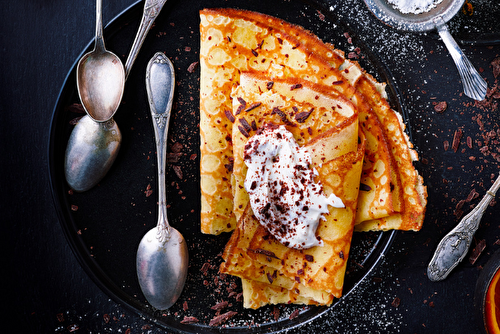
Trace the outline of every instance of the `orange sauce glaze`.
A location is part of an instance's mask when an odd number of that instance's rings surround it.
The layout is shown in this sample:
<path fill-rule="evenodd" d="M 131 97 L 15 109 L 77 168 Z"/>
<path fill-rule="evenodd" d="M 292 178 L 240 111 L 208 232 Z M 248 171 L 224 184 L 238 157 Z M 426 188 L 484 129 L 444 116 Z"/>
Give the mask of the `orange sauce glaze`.
<path fill-rule="evenodd" d="M 497 270 L 491 282 L 487 292 L 485 304 L 486 326 L 489 334 L 500 334 L 500 284 L 498 284 L 500 277 L 500 270 Z"/>

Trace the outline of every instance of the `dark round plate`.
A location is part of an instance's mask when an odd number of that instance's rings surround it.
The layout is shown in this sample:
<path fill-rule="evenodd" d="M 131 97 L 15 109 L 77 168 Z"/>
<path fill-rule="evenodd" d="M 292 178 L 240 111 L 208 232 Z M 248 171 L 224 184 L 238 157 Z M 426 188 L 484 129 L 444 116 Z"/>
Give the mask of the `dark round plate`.
<path fill-rule="evenodd" d="M 270 306 L 255 310 L 245 310 L 235 297 L 242 290 L 238 280 L 229 276 L 221 277 L 218 272 L 222 252 L 230 234 L 211 236 L 200 233 L 199 146 L 199 71 L 188 71 L 189 66 L 199 60 L 199 10 L 205 7 L 233 7 L 258 11 L 301 25 L 326 41 L 347 52 L 358 46 L 361 50 L 360 64 L 380 80 L 388 83 L 388 92 L 392 106 L 408 119 L 392 76 L 372 50 L 328 10 L 314 3 L 296 0 L 243 1 L 238 0 L 192 1 L 168 0 L 144 44 L 127 81 L 123 100 L 115 118 L 124 138 L 119 155 L 105 178 L 95 188 L 83 193 L 73 193 L 64 180 L 64 158 L 67 141 L 72 130 L 71 120 L 83 115 L 71 108 L 74 103 L 79 103 L 75 76 L 76 62 L 69 72 L 56 103 L 52 120 L 49 147 L 49 171 L 53 196 L 57 212 L 68 241 L 82 266 L 99 287 L 119 303 L 126 305 L 147 319 L 166 329 L 190 333 L 262 333 L 282 331 L 301 325 L 325 313 L 329 307 Z M 174 63 L 177 83 L 169 134 L 168 152 L 179 152 L 178 160 L 169 162 L 167 184 L 170 223 L 183 234 L 189 246 L 190 264 L 186 286 L 178 302 L 168 311 L 153 310 L 142 295 L 136 276 L 135 256 L 138 243 L 147 230 L 156 225 L 157 215 L 157 173 L 154 137 L 145 90 L 145 71 L 148 60 L 158 51 L 165 52 Z M 355 234 L 345 279 L 344 296 L 353 290 L 381 260 L 390 246 L 397 232 Z M 137 2 L 114 19 L 105 29 L 106 47 L 125 61 L 139 25 L 143 8 L 143 2 Z M 239 312 L 222 327 L 210 327 L 209 322 L 217 313 L 209 307 L 224 300 L 229 302 L 228 309 Z M 185 315 L 196 317 L 200 322 L 193 324 L 180 324 Z M 288 318 L 294 310 L 299 310 L 298 317 Z M 92 41 L 81 55 L 94 47 Z M 351 44 L 343 33 L 349 33 L 352 38 Z M 339 304 L 337 299 L 330 308 L 335 308 Z"/>
<path fill-rule="evenodd" d="M 500 268 L 500 250 L 497 250 L 490 258 L 481 271 L 481 272 L 477 281 L 474 296 L 474 305 L 476 316 L 478 320 L 479 328 L 482 328 L 481 333 L 488 334 L 487 320 L 486 309 L 486 299 L 489 287 L 495 275 Z"/>

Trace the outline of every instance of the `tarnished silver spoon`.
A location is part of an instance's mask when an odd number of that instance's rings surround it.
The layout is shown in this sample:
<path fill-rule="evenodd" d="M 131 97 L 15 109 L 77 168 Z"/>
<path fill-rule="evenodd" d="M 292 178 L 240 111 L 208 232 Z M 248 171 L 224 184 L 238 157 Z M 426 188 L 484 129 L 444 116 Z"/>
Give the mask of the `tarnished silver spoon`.
<path fill-rule="evenodd" d="M 500 175 L 478 205 L 468 214 L 463 218 L 457 226 L 444 237 L 438 245 L 434 255 L 429 264 L 427 270 L 428 278 L 432 281 L 439 281 L 445 279 L 448 275 L 463 259 L 467 253 L 472 241 L 474 235 L 479 226 L 480 221 L 486 209 L 500 186 Z"/>
<path fill-rule="evenodd" d="M 115 113 L 121 101 L 123 94 L 125 82 L 125 72 L 124 67 L 120 59 L 112 52 L 106 50 L 103 38 L 102 15 L 102 0 L 96 0 L 96 27 L 95 46 L 93 51 L 87 53 L 79 60 L 76 73 L 77 81 L 77 90 L 84 109 L 91 118 L 96 121 L 101 122 L 109 120 Z"/>
<path fill-rule="evenodd" d="M 157 226 L 147 232 L 140 242 L 137 252 L 136 262 L 138 279 L 144 295 L 150 304 L 154 307 L 162 310 L 171 307 L 178 299 L 183 289 L 187 275 L 188 263 L 188 251 L 186 243 L 181 233 L 169 225 L 167 215 L 165 180 L 166 156 L 166 144 L 174 90 L 175 78 L 173 65 L 163 53 L 156 53 L 148 64 L 146 75 L 146 85 L 156 141 L 158 166 L 159 213 Z"/>
<path fill-rule="evenodd" d="M 109 170 L 118 155 L 122 137 L 119 129 L 113 118 L 114 111 L 107 121 L 105 116 L 86 115 L 75 125 L 68 142 L 65 154 L 65 177 L 70 187 L 77 192 L 87 191 L 99 183 Z M 146 0 L 140 26 L 125 65 L 124 82 L 128 76 L 139 51 L 154 21 L 160 12 L 167 0 Z M 100 37 L 102 41 L 102 16 L 100 10 L 101 0 L 98 0 L 98 21 L 96 30 L 100 30 Z M 92 94 L 85 94 L 90 100 L 105 93 L 103 89 L 98 95 Z M 93 109 L 93 114 L 98 114 L 99 110 Z M 95 91 L 98 87 L 93 87 L 88 90 Z M 81 87 L 77 80 L 79 93 Z M 102 98 L 108 100 L 107 96 Z"/>

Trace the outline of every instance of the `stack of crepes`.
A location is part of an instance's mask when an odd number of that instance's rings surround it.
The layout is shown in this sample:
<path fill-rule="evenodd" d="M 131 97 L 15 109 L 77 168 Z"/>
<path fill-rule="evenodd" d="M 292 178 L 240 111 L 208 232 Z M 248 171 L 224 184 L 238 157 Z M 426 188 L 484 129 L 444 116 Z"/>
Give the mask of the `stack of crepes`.
<path fill-rule="evenodd" d="M 341 294 L 353 230 L 363 231 L 397 229 L 406 230 L 420 230 L 423 221 L 427 196 L 423 181 L 412 164 L 417 157 L 408 138 L 400 115 L 390 108 L 386 100 L 385 85 L 378 83 L 356 63 L 345 59 L 343 53 L 302 28 L 273 17 L 254 12 L 232 9 L 206 9 L 201 11 L 200 88 L 201 180 L 202 207 L 201 212 L 201 231 L 210 234 L 234 231 L 224 251 L 221 272 L 242 277 L 245 307 L 256 308 L 267 304 L 292 303 L 328 305 Z M 342 199 L 345 209 L 331 208 L 318 227 L 317 235 L 325 244 L 302 250 L 288 248 L 281 244 L 260 225 L 253 214 L 243 185 L 246 174 L 243 152 L 245 142 L 262 126 L 269 123 L 282 124 L 291 132 L 299 145 L 307 148 L 327 196 L 332 193 Z"/>

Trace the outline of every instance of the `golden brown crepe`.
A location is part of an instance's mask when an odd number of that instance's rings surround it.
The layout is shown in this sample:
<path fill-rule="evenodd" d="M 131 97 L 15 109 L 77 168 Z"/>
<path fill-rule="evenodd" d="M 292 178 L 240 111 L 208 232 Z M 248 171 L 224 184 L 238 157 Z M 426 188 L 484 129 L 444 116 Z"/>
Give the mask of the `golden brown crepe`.
<path fill-rule="evenodd" d="M 243 151 L 249 135 L 253 135 L 254 131 L 265 123 L 285 124 L 299 145 L 305 145 L 311 155 L 313 163 L 320 164 L 346 153 L 357 149 L 358 143 L 358 116 L 357 111 L 352 103 L 341 95 L 325 86 L 298 79 L 277 79 L 271 80 L 262 73 L 252 72 L 243 72 L 240 77 L 240 85 L 234 89 L 232 94 L 234 121 L 232 139 L 234 160 L 233 177 L 234 213 L 238 220 L 248 201 L 248 195 L 244 188 L 244 184 L 247 168 L 243 161 Z M 251 124 L 254 128 L 244 129 Z"/>
<path fill-rule="evenodd" d="M 325 86 L 298 79 L 275 79 L 271 81 L 260 73 L 241 73 L 239 86 L 234 90 L 232 96 L 235 119 L 232 138 L 234 153 L 234 175 L 235 213 L 242 209 L 241 216 L 223 255 L 224 261 L 220 271 L 244 278 L 244 305 L 250 307 L 261 306 L 263 300 L 268 299 L 268 304 L 280 301 L 321 304 L 330 304 L 334 297 L 341 297 L 345 267 L 348 256 L 354 221 L 365 142 L 358 144 L 358 114 L 352 103 L 339 94 Z M 311 155 L 313 164 L 317 169 L 326 195 L 333 193 L 342 199 L 347 208 L 331 208 L 325 222 L 321 222 L 317 235 L 321 237 L 326 245 L 300 251 L 286 247 L 277 241 L 259 224 L 248 205 L 249 199 L 243 185 L 247 169 L 243 159 L 244 146 L 256 129 L 266 123 L 283 124 L 294 136 L 298 144 L 307 148 Z M 244 129 L 246 124 L 253 124 L 253 128 Z"/>
<path fill-rule="evenodd" d="M 397 174 L 401 181 L 401 207 L 398 211 L 387 216 L 372 220 L 363 221 L 356 226 L 356 231 L 383 230 L 397 229 L 402 230 L 412 230 L 417 231 L 421 229 L 423 223 L 427 198 L 427 190 L 423 183 L 423 179 L 418 173 L 413 164 L 418 158 L 408 137 L 404 131 L 405 127 L 400 114 L 391 109 L 386 100 L 382 98 L 373 85 L 366 77 L 360 77 L 355 86 L 366 95 L 371 95 L 370 104 L 377 114 L 382 124 L 384 124 L 384 133 L 388 141 L 392 155 L 396 162 L 397 166 Z"/>
<path fill-rule="evenodd" d="M 270 304 L 292 304 L 315 305 L 320 304 L 313 299 L 321 299 L 321 296 L 315 298 L 313 297 L 306 297 L 303 295 L 304 289 L 302 291 L 294 289 L 287 289 L 279 286 L 252 280 L 242 279 L 243 297 L 243 307 L 255 309 Z M 323 304 L 330 304 L 334 298 L 330 295 L 325 293 L 326 299 Z"/>
<path fill-rule="evenodd" d="M 288 248 L 274 239 L 256 219 L 249 205 L 242 216 L 225 249 L 223 256 L 225 261 L 220 267 L 221 272 L 241 277 L 247 280 L 245 284 L 253 291 L 244 291 L 244 296 L 250 298 L 244 302 L 247 307 L 263 306 L 259 301 L 267 296 L 270 303 L 273 299 L 268 294 L 266 284 L 283 288 L 280 303 L 290 296 L 290 290 L 297 295 L 308 299 L 311 303 L 330 304 L 334 297 L 340 298 L 342 291 L 346 265 L 349 254 L 355 215 L 364 148 L 364 139 L 356 151 L 347 153 L 324 164 L 318 168 L 319 180 L 323 185 L 327 196 L 333 193 L 341 198 L 346 207 L 341 209 L 330 207 L 325 221 L 321 221 L 316 234 L 322 238 L 324 245 L 302 250 Z M 295 302 L 294 298 L 285 302 Z M 279 295 L 275 289 L 273 295 Z M 253 284 L 254 280 L 261 283 Z"/>
<path fill-rule="evenodd" d="M 395 229 L 418 230 L 422 225 L 426 201 L 426 190 L 412 163 L 417 157 L 404 131 L 404 124 L 399 114 L 391 109 L 386 99 L 385 85 L 379 83 L 356 63 L 345 59 L 344 54 L 302 28 L 273 17 L 254 12 L 231 9 L 205 9 L 200 12 L 201 47 L 200 51 L 201 85 L 200 91 L 201 175 L 202 208 L 201 217 L 202 233 L 217 234 L 235 229 L 224 253 L 225 262 L 221 267 L 221 271 L 242 277 L 245 307 L 255 308 L 271 303 L 329 304 L 341 294 L 353 223 L 358 231 Z M 321 224 L 317 234 L 334 235 L 320 254 L 314 248 L 300 252 L 287 248 L 272 238 L 256 220 L 247 204 L 248 196 L 242 187 L 246 171 L 241 154 L 247 135 L 266 122 L 291 122 L 299 111 L 286 112 L 284 117 L 279 113 L 270 113 L 272 103 L 283 102 L 284 109 L 290 110 L 292 102 L 305 108 L 320 102 L 311 100 L 311 94 L 304 94 L 302 100 L 284 88 L 301 84 L 301 91 L 317 92 L 325 102 L 330 91 L 331 98 L 352 102 L 352 108 L 358 112 L 360 137 L 364 138 L 358 146 L 357 123 L 348 114 L 341 116 L 328 114 L 329 124 L 313 123 L 317 133 L 311 133 L 287 125 L 300 145 L 309 145 L 326 191 L 341 192 L 349 204 L 343 212 L 331 208 L 327 224 Z M 250 108 L 259 95 L 266 95 L 267 82 L 277 83 L 275 94 L 287 97 L 281 99 L 266 97 L 259 106 Z M 340 149 L 328 150 L 347 138 L 351 141 Z M 314 265 L 305 260 L 306 254 L 314 256 Z M 320 116 L 311 112 L 312 120 Z M 322 264 L 326 271 L 319 272 Z M 344 258 L 340 261 L 340 250 Z"/>
<path fill-rule="evenodd" d="M 364 202 L 363 220 L 377 218 L 395 212 L 391 191 L 400 190 L 399 182 L 395 177 L 392 159 L 379 122 L 362 95 L 349 84 L 348 72 L 332 68 L 332 64 L 340 66 L 345 61 L 335 52 L 319 53 L 317 49 L 305 48 L 303 41 L 313 44 L 321 45 L 319 39 L 301 28 L 259 13 L 227 9 L 201 10 L 201 54 L 201 100 L 200 107 L 201 117 L 200 126 L 201 134 L 202 232 L 216 234 L 234 229 L 235 219 L 231 207 L 231 171 L 233 160 L 230 138 L 231 126 L 226 116 L 226 111 L 231 109 L 229 96 L 231 87 L 238 84 L 240 71 L 258 70 L 266 72 L 270 77 L 303 78 L 313 82 L 320 82 L 343 94 L 359 108 L 360 122 L 368 140 L 366 161 L 371 163 L 365 167 L 363 183 L 368 185 L 360 196 L 365 198 Z M 285 25 L 288 33 L 278 30 Z"/>
<path fill-rule="evenodd" d="M 217 234 L 234 229 L 236 222 L 232 208 L 233 200 L 231 190 L 231 180 L 233 161 L 233 156 L 231 139 L 232 125 L 226 114 L 232 107 L 230 95 L 233 86 L 238 86 L 239 76 L 242 71 L 265 71 L 269 77 L 296 78 L 305 78 L 313 82 L 335 83 L 334 88 L 351 98 L 355 92 L 354 88 L 342 80 L 341 73 L 303 47 L 296 47 L 298 42 L 292 38 L 279 33 L 274 35 L 271 28 L 238 17 L 236 10 L 224 9 L 211 10 L 207 9 L 200 12 L 201 21 L 200 26 L 201 41 L 200 52 L 200 106 L 201 164 L 200 168 L 202 201 L 201 216 L 201 229 L 203 233 Z"/>
<path fill-rule="evenodd" d="M 363 101 L 369 105 L 368 110 L 362 103 L 359 109 L 361 126 L 367 138 L 367 150 L 363 169 L 362 184 L 366 186 L 359 196 L 358 213 L 356 219 L 356 230 L 360 231 L 397 229 L 404 230 L 419 230 L 422 226 L 425 210 L 427 194 L 426 188 L 423 184 L 423 180 L 412 164 L 418 157 L 404 130 L 406 129 L 400 114 L 390 108 L 385 91 L 385 84 L 380 84 L 369 74 L 361 68 L 357 62 L 345 59 L 343 52 L 322 41 L 316 36 L 303 28 L 276 18 L 249 11 L 229 10 L 231 14 L 251 21 L 270 26 L 281 33 L 293 35 L 298 43 L 325 60 L 333 67 L 340 70 L 343 76 L 362 96 Z"/>

